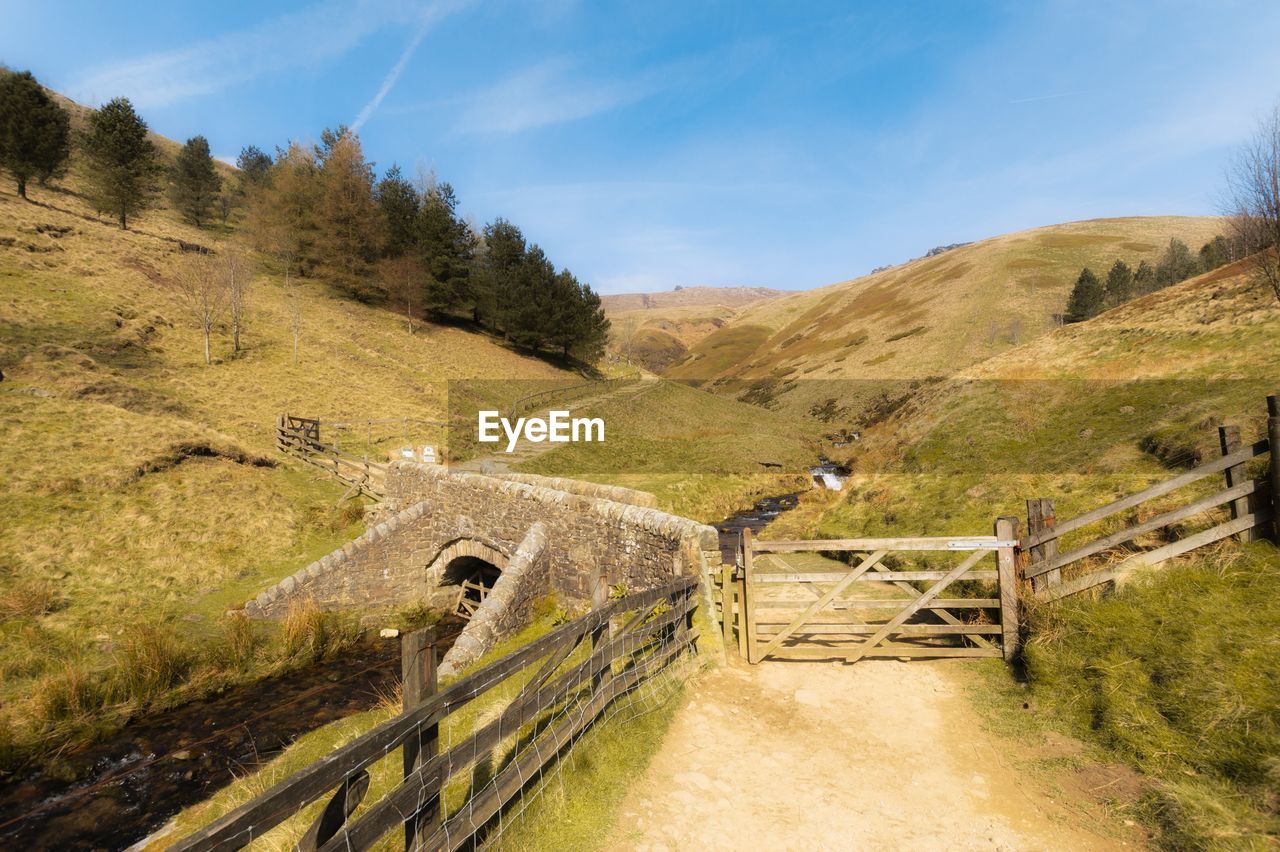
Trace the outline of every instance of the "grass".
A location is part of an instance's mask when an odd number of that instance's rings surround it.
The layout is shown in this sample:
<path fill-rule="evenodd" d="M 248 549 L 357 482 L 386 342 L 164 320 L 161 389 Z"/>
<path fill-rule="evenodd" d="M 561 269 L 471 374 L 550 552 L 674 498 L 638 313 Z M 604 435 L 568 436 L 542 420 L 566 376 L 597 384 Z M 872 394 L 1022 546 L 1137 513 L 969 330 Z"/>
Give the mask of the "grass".
<path fill-rule="evenodd" d="M 964 371 L 953 381 L 923 385 L 864 432 L 848 459 L 857 471 L 841 495 L 806 495 L 799 509 L 779 521 L 769 534 L 832 536 L 989 533 L 996 515 L 1024 516 L 1026 497 L 1053 497 L 1061 521 L 1219 455 L 1217 425 L 1237 423 L 1246 442 L 1259 438 L 1265 416 L 1264 395 L 1276 392 L 1274 366 L 1280 353 L 1280 307 L 1237 269 L 1226 268 L 1123 306 L 1086 323 L 1061 329 Z M 1229 543 L 1153 570 L 1113 596 L 1088 595 L 1035 609 L 1027 651 L 1027 688 L 1048 724 L 1086 740 L 1097 759 L 1130 765 L 1148 778 L 1143 795 L 1124 812 L 1147 823 L 1167 848 L 1271 848 L 1280 829 L 1280 774 L 1279 614 L 1273 589 L 1280 572 L 1280 554 L 1268 544 L 1244 547 Z M 1219 475 L 1063 538 L 1064 550 L 1225 487 Z M 1216 510 L 1134 543 L 1148 547 L 1224 520 L 1226 510 Z M 1014 707 L 1027 700 L 1001 667 L 988 683 Z"/>
<path fill-rule="evenodd" d="M 17 199 L 6 182 L 0 196 L 0 244 L 0 464 L 4 521 L 0 528 L 0 743 L 12 761 L 60 747 L 59 735 L 82 739 L 162 700 L 158 690 L 188 696 L 215 663 L 182 661 L 162 636 L 178 634 L 184 647 L 208 643 L 227 656 L 216 664 L 245 677 L 264 671 L 259 643 L 276 643 L 279 633 L 239 634 L 239 648 L 224 648 L 225 611 L 362 532 L 363 506 L 325 476 L 284 461 L 273 448 L 272 427 L 281 411 L 319 417 L 327 423 L 389 417 L 443 418 L 450 381 L 487 379 L 498 398 L 524 380 L 569 381 L 576 375 L 461 329 L 427 324 L 412 336 L 393 314 L 336 296 L 320 281 L 302 281 L 288 294 L 277 271 L 264 262 L 253 284 L 243 351 L 230 353 L 226 328 L 215 331 L 215 365 L 204 366 L 199 332 L 187 318 L 169 278 L 182 241 L 218 246 L 235 228 L 190 229 L 163 206 L 141 217 L 127 233 L 97 218 L 79 196 L 75 169 L 62 186 L 31 188 L 33 204 Z M 378 456 L 406 443 L 445 443 L 443 426 L 361 428 L 362 449 Z M 301 360 L 294 364 L 288 316 L 290 299 L 297 298 L 303 317 Z M 323 636 L 288 655 L 299 660 L 325 651 Z M 154 632 L 147 638 L 133 636 L 135 624 Z M 171 651 L 176 670 L 160 663 Z"/>
<path fill-rule="evenodd" d="M 660 381 L 641 385 L 635 392 L 621 393 L 576 412 L 575 416 L 599 416 L 606 421 L 606 435 L 603 443 L 568 444 L 518 465 L 525 472 L 574 477 L 637 488 L 655 493 L 663 509 L 707 522 L 716 522 L 760 496 L 797 490 L 807 483 L 805 472 L 818 456 L 820 440 L 816 425 L 808 420 L 770 412 L 694 389 L 680 382 Z"/>
<path fill-rule="evenodd" d="M 646 687 L 612 703 L 604 716 L 542 777 L 529 783 L 513 808 L 506 811 L 490 839 L 499 849 L 599 849 L 631 782 L 657 750 L 682 697 L 682 675 L 677 672 L 661 675 Z M 401 699 L 395 694 L 377 708 L 310 732 L 261 768 L 217 792 L 211 798 L 180 813 L 155 848 L 202 827 L 399 712 Z M 535 671 L 537 665 L 524 669 L 448 716 L 440 726 L 440 748 L 444 751 L 499 714 Z M 512 756 L 521 732 L 514 732 L 489 755 L 480 757 L 472 771 L 457 773 L 445 789 L 445 810 L 450 813 L 463 803 L 475 785 L 482 784 Z M 463 677 L 546 633 L 563 620 L 564 613 L 552 597 L 539 602 L 534 622 L 504 639 L 457 677 Z M 324 805 L 318 801 L 257 840 L 261 849 L 291 849 Z M 371 784 L 363 808 L 379 800 L 401 781 L 402 768 L 398 751 L 370 767 Z M 718 652 L 713 643 L 702 642 L 698 663 L 709 666 Z M 585 644 L 561 664 L 561 671 L 585 660 Z M 704 636 L 715 629 L 699 608 L 695 623 Z M 395 832 L 374 848 L 392 850 L 402 841 Z"/>
<path fill-rule="evenodd" d="M 751 382 L 791 375 L 804 378 L 778 390 L 769 407 L 801 414 L 828 398 L 838 398 L 853 412 L 885 388 L 909 380 L 949 374 L 1035 338 L 1051 329 L 1082 266 L 1089 265 L 1102 274 L 1118 257 L 1136 266 L 1141 259 L 1153 261 L 1172 236 L 1197 248 L 1223 229 L 1220 220 L 1208 218 L 1152 217 L 1071 222 L 992 238 L 856 279 L 764 302 L 746 309 L 714 333 L 693 344 L 687 357 L 667 371 L 669 377 L 699 381 L 724 394 L 740 398 Z"/>
<path fill-rule="evenodd" d="M 1280 578 L 1280 551 L 1264 543 L 1202 552 L 1162 570 L 1148 572 L 1114 595 L 1099 599 L 1078 599 L 1035 610 L 1026 655 L 1027 691 L 1015 688 L 1002 670 L 990 673 L 983 686 L 995 691 L 997 722 L 1031 738 L 1050 728 L 1094 744 L 1091 759 L 1120 762 L 1137 768 L 1149 779 L 1144 792 L 1128 808 L 1154 830 L 1159 847 L 1173 849 L 1272 848 L 1280 834 L 1280 744 L 1280 605 L 1273 591 Z M 1028 700 L 1038 711 L 1032 715 L 1016 709 Z"/>

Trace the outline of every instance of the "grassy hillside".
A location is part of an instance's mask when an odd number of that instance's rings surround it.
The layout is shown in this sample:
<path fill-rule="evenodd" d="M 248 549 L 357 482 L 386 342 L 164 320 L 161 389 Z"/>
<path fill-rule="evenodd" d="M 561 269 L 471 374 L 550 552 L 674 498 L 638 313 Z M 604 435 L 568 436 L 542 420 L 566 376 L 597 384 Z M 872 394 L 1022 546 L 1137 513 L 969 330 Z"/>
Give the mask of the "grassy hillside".
<path fill-rule="evenodd" d="M 527 380 L 578 381 L 579 377 L 510 350 L 488 337 L 430 324 L 411 336 L 396 315 L 335 296 L 322 282 L 301 281 L 287 294 L 276 271 L 264 267 L 253 283 L 243 352 L 233 355 L 225 328 L 214 336 L 215 364 L 204 365 L 199 332 L 184 312 L 171 281 L 182 241 L 220 247 L 226 231 L 189 229 L 164 207 L 142 216 L 127 233 L 98 218 L 78 195 L 77 172 L 55 188 L 30 187 L 33 204 L 18 200 L 7 180 L 0 186 L 0 476 L 3 480 L 4 522 L 0 529 L 0 753 L 14 740 L 58 736 L 57 725 L 94 715 L 93 700 L 66 702 L 59 690 L 90 672 L 120 664 L 136 625 L 167 625 L 194 639 L 221 634 L 223 611 L 359 533 L 362 508 L 322 475 L 285 463 L 272 446 L 273 419 L 283 411 L 333 421 L 441 417 L 450 380 L 485 378 L 500 402 L 506 381 L 515 396 Z M 420 425 L 359 430 L 379 448 L 443 440 L 442 429 Z M 294 362 L 289 303 L 296 297 L 302 324 L 299 359 Z"/>
<path fill-rule="evenodd" d="M 720 328 L 748 307 L 785 296 L 787 292 L 763 288 L 733 287 L 688 287 L 678 290 L 647 294 L 623 294 L 602 297 L 602 302 L 612 323 L 610 346 L 613 351 L 646 368 L 660 373 L 685 356 L 690 347 Z"/>
<path fill-rule="evenodd" d="M 1174 236 L 1196 249 L 1222 229 L 1219 220 L 1209 218 L 1157 217 L 1095 220 L 1044 227 L 988 239 L 852 280 L 754 305 L 692 347 L 687 357 L 667 371 L 671 377 L 701 382 L 713 390 L 759 404 L 801 413 L 816 413 L 835 425 L 849 422 L 887 381 L 902 382 L 947 374 L 1027 342 L 1053 328 L 1081 267 L 1089 265 L 1102 276 L 1117 258 L 1136 266 L 1143 259 L 1153 262 Z"/>
<path fill-rule="evenodd" d="M 519 465 L 518 470 L 580 478 L 637 488 L 655 493 L 664 508 L 706 522 L 716 522 L 760 496 L 789 492 L 807 486 L 806 468 L 814 462 L 819 452 L 818 425 L 809 420 L 771 412 L 667 380 L 642 383 L 637 391 L 619 394 L 575 412 L 575 416 L 602 417 L 607 425 L 604 443 L 567 444 Z"/>
<path fill-rule="evenodd" d="M 1059 518 L 1071 517 L 1218 455 L 1217 425 L 1237 423 L 1248 441 L 1260 438 L 1265 422 L 1265 395 L 1280 391 L 1280 304 L 1238 266 L 1229 266 L 1122 306 L 1084 323 L 1061 328 L 967 369 L 953 380 L 922 386 L 865 433 L 849 455 L 856 472 L 844 494 L 809 496 L 769 532 L 828 537 L 898 534 L 972 534 L 989 532 L 996 515 L 1025 516 L 1026 497 L 1054 497 Z M 1088 738 L 1150 776 L 1141 809 L 1164 845 L 1175 848 L 1264 847 L 1280 830 L 1275 768 L 1280 764 L 1280 697 L 1273 672 L 1280 613 L 1261 588 L 1280 571 L 1280 551 L 1266 543 L 1244 548 L 1228 542 L 1147 572 L 1128 588 L 1100 603 L 1088 597 L 1032 610 L 1028 668 L 1031 692 L 1049 724 Z M 1186 503 L 1185 490 L 1113 519 L 1114 529 Z M 1178 537 L 1223 520 L 1224 509 L 1179 524 Z M 1064 549 L 1099 532 L 1094 527 L 1064 541 Z M 1201 494 L 1221 489 L 1220 477 L 1198 484 Z M 1161 542 L 1158 532 L 1138 542 L 1146 547 Z"/>

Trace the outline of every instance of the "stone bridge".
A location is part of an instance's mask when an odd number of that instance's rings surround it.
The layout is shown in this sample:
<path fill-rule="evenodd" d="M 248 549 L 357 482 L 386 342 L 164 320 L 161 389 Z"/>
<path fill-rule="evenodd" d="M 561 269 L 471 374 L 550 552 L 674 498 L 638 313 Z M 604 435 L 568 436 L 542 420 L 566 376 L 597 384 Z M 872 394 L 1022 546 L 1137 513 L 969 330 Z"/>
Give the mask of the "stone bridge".
<path fill-rule="evenodd" d="M 261 593 L 243 608 L 250 617 L 279 618 L 296 602 L 311 599 L 323 609 L 381 610 L 423 601 L 435 606 L 452 606 L 459 596 L 462 581 L 480 582 L 491 590 L 455 647 L 454 666 L 481 654 L 499 635 L 523 624 L 535 599 L 554 591 L 565 602 L 587 602 L 597 579 L 632 590 L 648 588 L 681 574 L 705 574 L 705 566 L 720 564 L 716 529 L 656 509 L 653 495 L 629 489 L 527 474 L 482 474 L 451 471 L 441 466 L 399 462 L 389 465 L 381 520 L 356 539 Z"/>

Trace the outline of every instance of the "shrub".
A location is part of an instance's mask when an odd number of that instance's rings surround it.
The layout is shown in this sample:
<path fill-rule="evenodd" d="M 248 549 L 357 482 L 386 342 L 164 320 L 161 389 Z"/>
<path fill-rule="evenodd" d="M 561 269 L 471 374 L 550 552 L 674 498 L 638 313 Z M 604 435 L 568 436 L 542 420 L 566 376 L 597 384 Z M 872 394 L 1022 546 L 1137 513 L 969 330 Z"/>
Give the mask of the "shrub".
<path fill-rule="evenodd" d="M 349 617 L 321 610 L 314 600 L 308 598 L 291 606 L 282 623 L 284 657 L 294 662 L 304 664 L 319 662 L 354 644 L 359 638 L 359 628 Z"/>
<path fill-rule="evenodd" d="M 131 628 L 125 632 L 116 655 L 116 665 L 113 672 L 121 698 L 148 701 L 182 682 L 195 667 L 197 660 L 195 653 L 168 626 L 143 624 Z"/>
<path fill-rule="evenodd" d="M 221 639 L 214 647 L 211 655 L 215 664 L 225 670 L 236 673 L 247 673 L 253 666 L 259 649 L 262 644 L 262 638 L 249 618 L 241 612 L 235 612 L 224 621 Z"/>

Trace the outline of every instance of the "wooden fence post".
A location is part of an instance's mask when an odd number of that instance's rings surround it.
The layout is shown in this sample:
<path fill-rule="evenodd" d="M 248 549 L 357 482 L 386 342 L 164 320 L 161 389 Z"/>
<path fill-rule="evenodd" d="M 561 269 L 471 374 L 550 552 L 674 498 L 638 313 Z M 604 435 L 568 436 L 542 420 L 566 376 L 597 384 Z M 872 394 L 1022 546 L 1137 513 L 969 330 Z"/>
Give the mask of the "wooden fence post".
<path fill-rule="evenodd" d="M 741 659 L 746 660 L 748 657 L 746 641 L 746 616 L 747 598 L 745 574 L 745 562 L 742 538 L 740 534 L 736 553 L 735 572 L 737 579 L 735 584 L 737 593 L 736 597 L 737 609 L 735 620 L 737 633 L 739 654 Z"/>
<path fill-rule="evenodd" d="M 723 638 L 725 649 L 727 655 L 732 642 L 734 610 L 734 599 L 733 566 L 725 563 L 722 567 L 722 581 L 721 586 L 722 592 L 721 611 Z"/>
<path fill-rule="evenodd" d="M 436 627 L 432 626 L 403 635 L 401 642 L 402 702 L 404 711 L 409 711 L 426 701 L 437 692 L 437 668 L 435 656 Z M 442 785 L 419 811 L 411 815 L 404 823 L 405 850 L 416 850 L 421 838 L 429 837 L 440 821 Z M 437 754 L 439 728 L 437 724 L 419 730 L 407 738 L 403 747 L 403 775 L 407 778 L 425 761 Z"/>
<path fill-rule="evenodd" d="M 1013 661 L 1020 653 L 1020 621 L 1017 558 L 1014 546 L 999 547 L 996 554 L 997 562 L 999 594 L 1001 605 L 1002 646 L 1004 660 Z M 994 533 L 998 541 L 1017 541 L 1019 521 L 1016 517 L 1000 517 L 995 522 Z"/>
<path fill-rule="evenodd" d="M 1233 425 L 1219 426 L 1220 445 L 1223 456 L 1228 455 L 1242 447 L 1240 428 Z M 1252 513 L 1256 501 L 1250 496 L 1235 499 L 1229 504 L 1231 520 L 1235 520 Z M 1245 482 L 1247 478 L 1247 468 L 1245 462 L 1227 469 L 1224 473 L 1226 486 L 1230 488 Z M 1238 541 L 1247 542 L 1257 540 L 1258 533 L 1255 527 L 1237 534 Z"/>
<path fill-rule="evenodd" d="M 744 595 L 742 603 L 745 613 L 744 621 L 746 629 L 746 638 L 747 658 L 749 663 L 754 664 L 759 662 L 757 655 L 758 651 L 755 624 L 755 614 L 751 605 L 750 598 L 754 591 L 752 585 L 754 577 L 753 560 L 752 532 L 749 527 L 742 530 L 743 566 L 744 581 L 743 586 Z"/>
<path fill-rule="evenodd" d="M 603 570 L 598 565 L 592 573 L 592 582 L 591 599 L 593 612 L 601 610 L 608 605 L 609 589 Z M 593 676 L 592 683 L 593 693 L 597 693 L 606 686 L 613 673 L 612 661 L 606 664 Z M 604 642 L 608 640 L 610 625 L 607 621 L 593 630 L 591 634 L 591 647 L 593 653 Z"/>
<path fill-rule="evenodd" d="M 1268 412 L 1268 424 L 1267 431 L 1270 455 L 1269 478 L 1272 506 L 1273 541 L 1280 543 L 1280 396 L 1270 394 L 1267 398 Z"/>
<path fill-rule="evenodd" d="M 1027 500 L 1028 536 L 1035 536 L 1052 530 L 1056 523 L 1056 518 L 1054 500 L 1047 498 L 1033 498 Z M 1029 549 L 1028 565 L 1034 565 L 1049 561 L 1058 555 L 1058 544 L 1056 539 L 1052 539 Z M 1042 575 L 1032 578 L 1032 588 L 1037 591 L 1043 587 L 1056 585 L 1061 582 L 1061 569 L 1055 569 Z"/>

